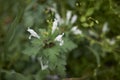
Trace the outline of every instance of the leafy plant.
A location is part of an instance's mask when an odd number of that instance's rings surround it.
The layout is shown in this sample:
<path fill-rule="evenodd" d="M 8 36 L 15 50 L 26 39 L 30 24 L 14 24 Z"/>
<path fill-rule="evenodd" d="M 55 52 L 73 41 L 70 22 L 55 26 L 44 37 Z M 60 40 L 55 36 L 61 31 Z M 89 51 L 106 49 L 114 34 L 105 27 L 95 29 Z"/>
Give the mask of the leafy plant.
<path fill-rule="evenodd" d="M 73 77 L 80 77 L 80 79 L 99 80 L 103 79 L 108 80 L 119 80 L 120 71 L 119 67 L 120 57 L 119 53 L 120 53 L 119 47 L 120 41 L 120 35 L 119 33 L 120 29 L 119 25 L 120 21 L 120 14 L 119 10 L 120 8 L 118 0 L 110 0 L 102 1 L 104 0 L 99 1 L 93 0 L 39 0 L 4 0 L 0 0 L 0 58 L 0 80 L 40 80 L 50 80 L 62 79 L 66 77 L 71 77 L 70 79 L 74 79 Z"/>

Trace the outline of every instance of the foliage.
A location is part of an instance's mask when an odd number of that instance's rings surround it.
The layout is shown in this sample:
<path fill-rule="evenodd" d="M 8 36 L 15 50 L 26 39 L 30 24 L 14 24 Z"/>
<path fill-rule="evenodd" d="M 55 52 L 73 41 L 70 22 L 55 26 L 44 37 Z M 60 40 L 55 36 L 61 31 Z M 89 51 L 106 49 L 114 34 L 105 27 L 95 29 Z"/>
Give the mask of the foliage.
<path fill-rule="evenodd" d="M 0 58 L 0 80 L 44 80 L 48 79 L 55 80 L 54 76 L 61 79 L 67 77 L 80 77 L 80 79 L 95 80 L 119 80 L 120 71 L 119 66 L 120 68 L 120 57 L 119 53 L 120 53 L 119 47 L 120 41 L 120 33 L 119 35 L 120 27 L 120 5 L 119 7 L 120 1 L 116 0 L 104 0 L 99 1 L 93 0 L 54 0 L 10 0 L 12 1 L 6 0 L 0 0 Z M 30 40 L 29 38 L 30 34 L 28 30 L 27 32 L 28 27 L 36 32 L 40 38 L 32 36 Z M 55 20 L 57 18 L 59 24 L 57 25 L 57 29 L 52 33 Z M 62 35 L 62 38 L 56 39 L 58 35 Z M 59 45 L 63 41 L 63 45 Z"/>

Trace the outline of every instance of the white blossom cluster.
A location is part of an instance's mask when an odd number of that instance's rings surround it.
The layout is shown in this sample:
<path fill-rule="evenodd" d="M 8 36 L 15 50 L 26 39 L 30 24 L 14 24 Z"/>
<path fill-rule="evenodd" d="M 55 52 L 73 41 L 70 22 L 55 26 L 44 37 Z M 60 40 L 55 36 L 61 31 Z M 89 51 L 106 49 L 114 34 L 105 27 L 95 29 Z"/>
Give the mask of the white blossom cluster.
<path fill-rule="evenodd" d="M 64 34 L 63 32 L 62 35 L 58 35 L 54 40 L 60 43 L 59 44 L 61 47 L 64 43 L 64 42 L 62 38 Z M 52 35 L 54 33 L 56 29 L 60 29 L 58 27 L 58 20 L 56 18 L 53 23 L 52 30 Z"/>
<path fill-rule="evenodd" d="M 55 17 L 58 21 L 60 25 L 63 24 L 68 24 L 66 25 L 70 24 L 74 24 L 75 23 L 77 19 L 77 15 L 73 15 L 72 17 L 72 12 L 68 10 L 66 14 L 66 19 L 61 18 L 59 14 L 56 12 L 55 13 Z"/>
<path fill-rule="evenodd" d="M 62 34 L 57 36 L 55 39 L 55 41 L 58 41 L 60 46 L 62 46 L 64 42 L 62 38 L 64 35 L 64 33 L 62 33 Z"/>
<path fill-rule="evenodd" d="M 53 23 L 52 26 L 51 34 L 54 34 L 56 30 L 59 30 L 58 23 L 60 25 L 64 24 L 68 25 L 72 25 L 76 22 L 77 18 L 77 15 L 73 15 L 72 17 L 72 12 L 68 10 L 66 14 L 66 19 L 61 18 L 60 16 L 55 9 L 51 8 L 51 10 L 55 12 L 55 18 Z M 64 40 L 63 39 L 64 33 L 57 35 L 54 40 L 54 41 L 58 42 L 61 47 L 64 43 Z M 39 39 L 40 39 L 40 36 L 32 29 L 28 27 L 27 31 L 30 33 L 29 39 L 31 39 L 31 37 L 33 37 Z M 82 31 L 80 29 L 79 30 L 77 26 L 73 26 L 70 30 L 73 34 L 78 35 L 78 34 L 82 34 Z M 38 60 L 39 60 L 41 67 L 42 70 L 44 70 L 48 68 L 48 62 L 46 62 L 46 64 L 43 63 L 42 58 L 41 56 Z"/>
<path fill-rule="evenodd" d="M 55 12 L 55 21 L 54 22 L 60 25 L 64 24 L 68 25 L 72 25 L 76 22 L 77 18 L 77 15 L 75 13 L 72 17 L 72 11 L 68 10 L 66 14 L 66 19 L 61 18 L 61 17 L 58 13 L 54 8 L 51 8 L 52 11 Z M 82 32 L 79 28 L 78 30 L 78 26 L 73 26 L 71 29 L 72 33 L 76 35 L 82 34 Z M 56 27 L 53 25 L 52 33 L 57 29 L 57 25 Z"/>

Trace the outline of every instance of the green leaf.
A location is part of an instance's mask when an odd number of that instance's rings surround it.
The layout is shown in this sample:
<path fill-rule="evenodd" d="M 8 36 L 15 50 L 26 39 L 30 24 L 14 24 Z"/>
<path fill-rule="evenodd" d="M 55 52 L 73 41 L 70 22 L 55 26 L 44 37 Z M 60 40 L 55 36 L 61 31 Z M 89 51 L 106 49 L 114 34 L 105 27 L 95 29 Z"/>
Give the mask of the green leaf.
<path fill-rule="evenodd" d="M 31 76 L 26 76 L 20 73 L 18 73 L 14 71 L 12 71 L 2 70 L 2 75 L 4 72 L 4 76 L 5 80 L 32 80 L 32 76 L 30 77 Z"/>
<path fill-rule="evenodd" d="M 86 16 L 81 16 L 80 20 L 81 22 L 85 22 L 86 20 Z"/>
<path fill-rule="evenodd" d="M 50 71 L 46 70 L 41 71 L 43 70 L 39 70 L 35 76 L 35 80 L 45 80 L 45 79 L 49 73 L 49 72 Z"/>
<path fill-rule="evenodd" d="M 58 74 L 63 77 L 65 77 L 66 73 L 65 71 L 65 69 L 66 71 L 65 66 L 62 65 L 58 65 L 57 68 L 57 74 Z"/>
<path fill-rule="evenodd" d="M 65 37 L 63 46 L 59 47 L 61 48 L 61 52 L 67 52 L 72 50 L 78 46 L 70 40 L 66 38 Z"/>
<path fill-rule="evenodd" d="M 47 57 L 48 57 L 49 64 L 49 68 L 53 70 L 53 68 L 54 70 L 58 62 L 59 49 L 56 47 L 52 47 L 54 48 L 47 49 L 43 51 L 43 54 Z"/>
<path fill-rule="evenodd" d="M 91 16 L 93 14 L 94 10 L 94 8 L 89 8 L 86 13 L 86 16 Z"/>
<path fill-rule="evenodd" d="M 39 46 L 35 46 L 33 47 L 28 47 L 22 52 L 25 54 L 31 56 L 36 56 L 40 49 L 40 47 Z"/>

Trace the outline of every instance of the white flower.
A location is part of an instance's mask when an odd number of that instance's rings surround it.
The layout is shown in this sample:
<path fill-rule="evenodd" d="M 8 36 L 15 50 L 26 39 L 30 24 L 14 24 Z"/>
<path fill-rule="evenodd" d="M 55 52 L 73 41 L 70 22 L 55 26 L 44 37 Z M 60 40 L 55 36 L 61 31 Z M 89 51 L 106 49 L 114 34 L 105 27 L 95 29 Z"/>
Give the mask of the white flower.
<path fill-rule="evenodd" d="M 64 41 L 62 39 L 59 44 L 61 47 L 64 43 Z"/>
<path fill-rule="evenodd" d="M 55 17 L 60 25 L 64 23 L 64 21 L 57 12 L 55 15 Z"/>
<path fill-rule="evenodd" d="M 32 29 L 30 29 L 29 26 L 27 30 L 30 34 L 29 38 L 30 40 L 32 36 L 38 38 L 39 40 L 40 36 Z"/>
<path fill-rule="evenodd" d="M 77 26 L 75 26 L 70 30 L 74 33 L 72 34 L 79 35 L 77 34 L 82 34 L 82 31 L 77 28 Z"/>
<path fill-rule="evenodd" d="M 58 12 L 56 8 L 56 4 L 53 4 L 53 7 L 48 8 L 53 12 L 55 13 L 55 17 L 58 21 L 59 24 L 62 25 L 60 24 L 65 24 L 69 25 L 69 23 L 74 24 L 77 19 L 77 15 L 73 15 L 72 17 L 72 11 L 68 10 L 66 13 L 66 20 L 65 18 L 61 18 L 61 17 Z"/>
<path fill-rule="evenodd" d="M 98 37 L 98 34 L 91 30 L 89 30 L 89 34 L 92 36 Z"/>
<path fill-rule="evenodd" d="M 48 68 L 48 60 L 45 65 L 44 63 L 43 65 L 42 58 L 41 56 L 40 58 L 38 58 L 39 63 L 40 61 L 41 69 L 44 70 Z"/>
<path fill-rule="evenodd" d="M 77 19 L 77 15 L 73 15 L 72 19 L 71 20 L 71 24 L 75 23 L 75 22 Z"/>
<path fill-rule="evenodd" d="M 57 28 L 58 24 L 58 21 L 55 19 L 53 23 L 52 30 L 52 35 L 58 27 Z"/>
<path fill-rule="evenodd" d="M 61 18 L 59 14 L 57 13 L 56 12 L 55 17 L 58 21 L 59 23 L 61 20 Z"/>
<path fill-rule="evenodd" d="M 62 39 L 62 38 L 64 34 L 63 32 L 62 34 L 57 36 L 55 39 L 55 41 L 58 41 L 60 46 L 62 46 L 64 42 Z"/>
<path fill-rule="evenodd" d="M 106 21 L 103 26 L 102 31 L 102 32 L 106 33 L 105 32 L 109 31 L 108 24 Z"/>
<path fill-rule="evenodd" d="M 110 45 L 114 45 L 116 41 L 114 40 L 116 39 L 107 39 L 107 41 Z"/>
<path fill-rule="evenodd" d="M 54 12 L 57 12 L 55 8 L 49 7 L 51 8 L 47 8 Z"/>
<path fill-rule="evenodd" d="M 71 17 L 72 13 L 71 11 L 67 11 L 66 16 L 67 23 L 68 23 Z"/>

